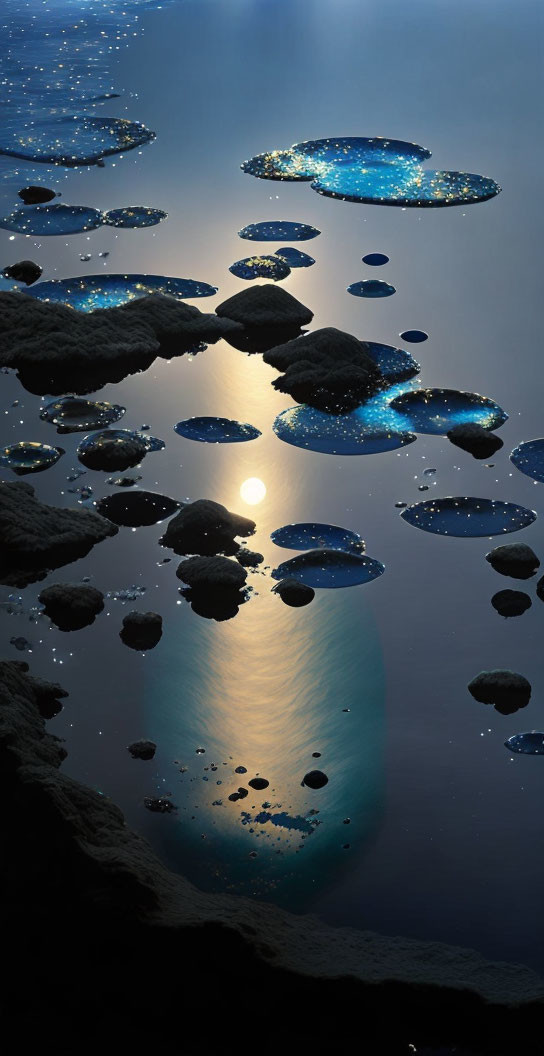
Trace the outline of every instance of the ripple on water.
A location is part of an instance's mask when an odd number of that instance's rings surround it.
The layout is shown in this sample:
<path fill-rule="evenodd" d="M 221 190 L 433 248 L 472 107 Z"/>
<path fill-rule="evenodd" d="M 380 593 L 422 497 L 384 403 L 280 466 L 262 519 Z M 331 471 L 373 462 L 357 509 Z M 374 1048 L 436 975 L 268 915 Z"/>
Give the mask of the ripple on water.
<path fill-rule="evenodd" d="M 267 278 L 274 281 L 279 281 L 287 277 L 290 273 L 290 267 L 284 260 L 275 255 L 261 255 L 244 258 L 234 263 L 229 267 L 229 271 L 236 276 L 249 281 L 258 278 Z"/>
<path fill-rule="evenodd" d="M 113 226 L 119 228 L 143 228 L 157 225 L 163 220 L 167 218 L 167 213 L 160 209 L 142 206 L 131 206 L 111 210 L 103 214 L 102 221 L 105 225 Z"/>
<path fill-rule="evenodd" d="M 273 431 L 283 441 L 297 447 L 328 454 L 355 455 L 368 455 L 397 449 L 414 442 L 417 438 L 413 432 L 363 420 L 360 408 L 347 415 L 334 416 L 303 405 L 295 408 L 289 408 L 278 415 L 273 426 Z"/>
<path fill-rule="evenodd" d="M 488 429 L 495 429 L 504 423 L 508 417 L 505 411 L 492 400 L 478 394 L 449 389 L 432 388 L 414 390 L 400 394 L 391 400 L 390 407 L 405 416 L 410 428 L 419 433 L 443 435 L 456 425 L 474 422 Z"/>
<path fill-rule="evenodd" d="M 304 241 L 314 238 L 320 234 L 319 230 L 310 225 L 297 222 L 285 221 L 264 221 L 248 225 L 238 232 L 240 238 L 257 241 L 275 241 L 284 239 L 290 241 Z"/>
<path fill-rule="evenodd" d="M 535 755 L 544 755 L 544 733 L 532 731 L 513 735 L 504 742 L 507 749 L 515 753 Z"/>
<path fill-rule="evenodd" d="M 347 288 L 347 292 L 354 296 L 366 298 L 379 298 L 388 297 L 394 294 L 396 290 L 394 286 L 382 280 L 371 279 L 351 283 Z"/>
<path fill-rule="evenodd" d="M 365 548 L 365 544 L 360 535 L 354 531 L 330 524 L 311 522 L 303 522 L 286 525 L 273 531 L 270 538 L 277 546 L 297 550 L 313 550 L 325 548 L 335 550 L 343 550 L 363 552 Z"/>
<path fill-rule="evenodd" d="M 431 499 L 409 506 L 399 515 L 410 524 L 425 531 L 436 534 L 457 537 L 481 537 L 511 533 L 526 527 L 535 521 L 537 513 L 519 505 L 505 501 L 471 497 L 447 497 L 439 499 Z"/>
<path fill-rule="evenodd" d="M 174 427 L 175 432 L 184 437 L 192 440 L 207 443 L 234 443 L 251 441 L 262 435 L 256 427 L 248 423 L 243 423 L 225 418 L 209 416 L 196 416 L 177 423 Z"/>
<path fill-rule="evenodd" d="M 22 206 L 0 220 L 0 228 L 25 234 L 40 236 L 67 235 L 96 229 L 102 225 L 102 215 L 100 211 L 91 207 L 81 206 L 72 206 L 57 203 L 50 205 Z"/>
<path fill-rule="evenodd" d="M 520 471 L 534 480 L 540 482 L 544 482 L 544 438 L 539 438 L 522 443 L 512 451 L 510 458 L 512 462 Z"/>
<path fill-rule="evenodd" d="M 0 467 L 8 468 L 18 475 L 43 471 L 55 464 L 64 452 L 62 448 L 57 448 L 37 442 L 21 442 L 0 448 Z"/>
<path fill-rule="evenodd" d="M 293 577 L 313 588 L 342 588 L 367 583 L 381 576 L 385 570 L 384 565 L 380 562 L 367 556 L 339 550 L 322 548 L 308 551 L 282 563 L 272 571 L 272 577 L 277 580 Z"/>
<path fill-rule="evenodd" d="M 47 404 L 40 413 L 40 419 L 55 425 L 59 433 L 69 433 L 100 428 L 114 423 L 122 418 L 126 411 L 125 407 L 107 402 L 92 401 L 74 396 L 64 396 Z"/>
<path fill-rule="evenodd" d="M 80 276 L 59 280 L 51 280 L 39 283 L 25 291 L 25 296 L 32 296 L 40 300 L 68 304 L 81 311 L 91 311 L 101 308 L 107 308 L 123 304 L 133 299 L 156 293 L 168 294 L 179 299 L 212 296 L 217 292 L 217 287 L 201 281 L 156 275 L 132 274 L 97 274 L 99 275 Z"/>

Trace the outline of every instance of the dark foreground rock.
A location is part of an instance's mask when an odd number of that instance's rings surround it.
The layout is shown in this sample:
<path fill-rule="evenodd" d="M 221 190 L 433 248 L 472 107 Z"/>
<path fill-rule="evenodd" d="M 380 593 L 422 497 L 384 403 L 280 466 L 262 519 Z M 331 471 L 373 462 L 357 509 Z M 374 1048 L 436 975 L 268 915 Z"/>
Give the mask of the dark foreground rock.
<path fill-rule="evenodd" d="M 192 554 L 209 556 L 219 554 L 235 555 L 240 547 L 235 538 L 253 534 L 255 530 L 255 522 L 245 517 L 232 513 L 220 504 L 208 499 L 199 499 L 184 506 L 177 515 L 170 520 L 165 533 L 160 540 L 162 546 L 173 549 L 178 555 Z"/>
<path fill-rule="evenodd" d="M 239 608 L 247 599 L 247 594 L 244 590 L 247 578 L 246 569 L 238 562 L 222 556 L 194 556 L 180 563 L 176 572 L 177 577 L 188 586 L 180 591 L 196 613 L 204 618 L 213 619 L 220 622 L 230 619 L 237 615 Z"/>
<path fill-rule="evenodd" d="M 491 604 L 500 615 L 506 618 L 514 617 L 521 615 L 530 608 L 532 603 L 530 597 L 524 592 L 506 589 L 496 593 L 491 600 Z"/>
<path fill-rule="evenodd" d="M 270 349 L 263 356 L 265 362 L 283 372 L 283 377 L 276 379 L 272 382 L 274 388 L 290 395 L 299 403 L 306 403 L 320 410 L 334 414 L 346 414 L 385 387 L 384 378 L 366 349 L 366 345 L 355 337 L 332 327 L 318 330 Z"/>
<path fill-rule="evenodd" d="M 117 534 L 118 528 L 109 521 L 90 510 L 82 509 L 67 509 L 49 506 L 34 498 L 34 488 L 25 482 L 0 483 L 0 584 L 22 587 L 44 578 L 48 571 L 61 567 L 87 555 L 95 544 Z"/>
<path fill-rule="evenodd" d="M 35 185 L 31 185 L 21 189 L 18 193 L 19 198 L 27 205 L 44 204 L 53 200 L 57 195 L 55 191 L 42 186 Z"/>
<path fill-rule="evenodd" d="M 414 1047 L 456 1045 L 487 1056 L 505 1056 L 523 1050 L 524 1056 L 535 1056 L 540 1050 L 544 987 L 541 979 L 524 966 L 490 963 L 472 950 L 326 926 L 314 917 L 299 916 L 241 897 L 205 894 L 162 865 L 146 842 L 129 829 L 121 812 L 108 797 L 80 784 L 58 768 L 67 753 L 61 741 L 47 733 L 38 709 L 40 694 L 23 663 L 0 663 L 0 801 L 3 841 L 0 908 L 4 958 L 9 967 L 2 986 L 3 1027 L 42 1045 L 52 1013 L 62 997 L 62 1019 L 57 1021 L 58 1047 L 88 1051 L 99 1044 L 105 1052 L 119 1045 L 137 1052 L 150 1045 L 178 1044 L 182 1028 L 184 1056 L 201 1054 L 203 1024 L 209 1022 L 211 1001 L 226 1054 L 238 1051 L 240 1037 L 259 1037 L 262 1053 L 335 1052 L 340 1036 L 359 1036 L 363 1022 L 365 1045 L 374 1045 L 375 1051 L 408 1056 Z M 272 994 L 277 1009 L 307 1009 L 300 1024 L 287 1024 L 284 1016 L 269 1015 L 263 1037 L 263 1002 Z M 180 990 L 180 957 L 185 967 Z"/>
<path fill-rule="evenodd" d="M 40 278 L 43 269 L 33 261 L 25 259 L 3 269 L 3 276 L 22 282 L 27 285 L 31 285 Z"/>
<path fill-rule="evenodd" d="M 157 746 L 156 743 L 150 740 L 142 739 L 139 739 L 126 747 L 133 759 L 148 760 L 153 758 L 155 754 Z"/>
<path fill-rule="evenodd" d="M 531 684 L 524 676 L 508 669 L 497 669 L 481 672 L 469 683 L 468 688 L 473 697 L 478 701 L 485 704 L 492 704 L 499 713 L 506 715 L 512 714 L 528 705 L 531 694 Z"/>
<path fill-rule="evenodd" d="M 456 426 L 447 432 L 447 437 L 452 444 L 469 453 L 476 459 L 485 459 L 490 457 L 503 447 L 503 440 L 494 433 L 476 423 L 464 423 Z"/>
<path fill-rule="evenodd" d="M 282 288 L 269 284 L 261 284 L 243 290 L 224 301 L 217 307 L 216 312 L 219 317 L 225 317 L 240 323 L 246 328 L 256 329 L 282 327 L 300 328 L 310 323 L 313 317 L 313 312 Z"/>
<path fill-rule="evenodd" d="M 144 613 L 133 611 L 124 617 L 120 636 L 124 644 L 137 651 L 146 651 L 155 647 L 162 637 L 162 618 L 159 614 L 151 612 Z"/>
<path fill-rule="evenodd" d="M 39 601 L 44 605 L 45 613 L 60 630 L 68 632 L 81 629 L 93 623 L 96 617 L 104 609 L 104 596 L 100 590 L 85 584 L 68 584 L 63 583 L 51 585 L 42 590 L 39 596 Z"/>
<path fill-rule="evenodd" d="M 278 594 L 283 602 L 287 605 L 293 607 L 302 607 L 310 603 L 315 596 L 315 592 L 313 588 L 305 584 L 294 578 L 287 578 L 280 581 L 276 586 L 272 588 L 272 592 Z"/>
<path fill-rule="evenodd" d="M 496 571 L 503 575 L 519 579 L 527 579 L 532 577 L 540 565 L 540 560 L 529 545 L 521 543 L 512 543 L 496 547 L 486 555 L 486 559 Z"/>

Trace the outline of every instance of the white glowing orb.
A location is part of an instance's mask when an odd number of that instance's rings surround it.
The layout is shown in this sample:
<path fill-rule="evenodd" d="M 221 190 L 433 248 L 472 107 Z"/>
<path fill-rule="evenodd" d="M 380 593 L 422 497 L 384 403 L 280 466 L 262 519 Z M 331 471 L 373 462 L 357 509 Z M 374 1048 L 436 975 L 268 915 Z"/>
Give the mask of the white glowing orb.
<path fill-rule="evenodd" d="M 264 498 L 266 494 L 266 487 L 262 480 L 253 476 L 244 481 L 240 488 L 240 494 L 242 499 L 248 504 L 252 505 L 260 503 Z"/>

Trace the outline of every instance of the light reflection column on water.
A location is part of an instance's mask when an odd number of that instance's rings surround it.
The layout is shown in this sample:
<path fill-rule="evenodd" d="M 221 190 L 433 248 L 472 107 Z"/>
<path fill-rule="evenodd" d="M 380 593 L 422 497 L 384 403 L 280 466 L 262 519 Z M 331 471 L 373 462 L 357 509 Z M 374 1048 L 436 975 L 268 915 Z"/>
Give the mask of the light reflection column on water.
<path fill-rule="evenodd" d="M 203 456 L 209 475 L 199 491 L 256 520 L 257 532 L 246 543 L 266 556 L 258 572 L 248 577 L 254 593 L 235 618 L 221 623 L 200 619 L 184 601 L 177 621 L 166 626 L 161 646 L 164 659 L 161 681 L 146 686 L 146 700 L 163 730 L 157 732 L 187 770 L 170 788 L 180 811 L 169 827 L 167 853 L 170 863 L 203 887 L 253 894 L 303 909 L 310 906 L 312 898 L 342 867 L 352 866 L 381 819 L 383 791 L 384 683 L 380 643 L 365 593 L 376 587 L 318 591 L 313 604 L 302 610 L 288 608 L 271 590 L 270 567 L 282 552 L 270 542 L 270 532 L 315 503 L 316 473 L 321 477 L 323 456 L 294 451 L 278 441 L 269 429 L 280 399 L 269 384 L 271 373 L 259 357 L 247 357 L 225 346 L 206 352 L 206 367 L 215 391 L 206 390 L 203 410 L 217 411 L 219 394 L 222 413 L 258 425 L 264 436 L 247 444 L 207 446 Z M 324 789 L 314 791 L 300 785 L 306 771 L 322 768 L 330 780 Z M 312 473 L 295 478 L 292 464 L 301 454 Z M 255 792 L 247 782 L 257 774 L 269 781 L 267 789 Z M 228 797 L 242 787 L 249 795 L 233 802 Z"/>

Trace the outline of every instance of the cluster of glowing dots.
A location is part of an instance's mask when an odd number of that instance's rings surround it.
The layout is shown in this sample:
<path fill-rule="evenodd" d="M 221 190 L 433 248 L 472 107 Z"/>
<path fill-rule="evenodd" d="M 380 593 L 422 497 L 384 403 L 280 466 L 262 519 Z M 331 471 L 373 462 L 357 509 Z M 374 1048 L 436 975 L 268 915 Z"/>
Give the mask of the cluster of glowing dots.
<path fill-rule="evenodd" d="M 275 150 L 257 155 L 242 164 L 242 171 L 261 179 L 309 182 L 314 190 L 325 196 L 358 203 L 420 207 L 467 205 L 487 200 L 500 193 L 500 187 L 492 179 L 475 174 L 453 171 L 425 170 L 422 164 L 432 156 L 428 150 L 415 144 L 378 137 L 340 137 L 303 142 L 286 149 Z"/>
<path fill-rule="evenodd" d="M 28 205 L 16 208 L 12 213 L 0 219 L 0 228 L 28 235 L 41 236 L 68 235 L 95 230 L 103 225 L 121 228 L 139 228 L 153 226 L 161 222 L 167 215 L 164 211 L 148 207 L 127 207 L 103 213 L 97 209 L 85 206 L 71 206 L 59 203 L 48 204 Z"/>
<path fill-rule="evenodd" d="M 217 287 L 197 280 L 155 275 L 125 274 L 75 276 L 74 278 L 51 280 L 37 284 L 28 290 L 26 294 L 41 300 L 56 303 L 63 303 L 84 312 L 121 305 L 135 299 L 155 293 L 164 293 L 179 299 L 212 296 L 217 292 Z"/>

